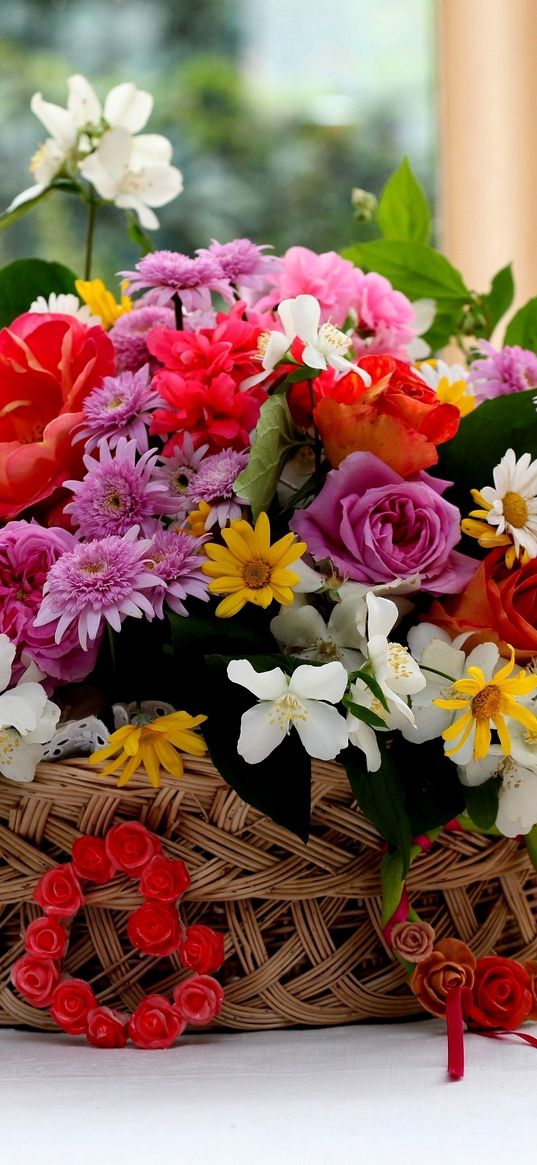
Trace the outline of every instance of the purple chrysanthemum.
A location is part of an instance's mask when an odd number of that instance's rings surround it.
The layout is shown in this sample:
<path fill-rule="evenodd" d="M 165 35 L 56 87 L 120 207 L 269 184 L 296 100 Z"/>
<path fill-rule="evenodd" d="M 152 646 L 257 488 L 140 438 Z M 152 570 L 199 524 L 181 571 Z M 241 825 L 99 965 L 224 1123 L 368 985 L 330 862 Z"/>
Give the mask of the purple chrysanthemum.
<path fill-rule="evenodd" d="M 489 341 L 481 340 L 477 346 L 484 357 L 475 360 L 471 367 L 468 379 L 468 384 L 479 403 L 503 395 L 520 392 L 537 387 L 537 354 L 517 346 L 507 346 L 498 352 Z"/>
<path fill-rule="evenodd" d="M 84 422 L 74 441 L 86 440 L 85 448 L 88 453 L 97 448 L 101 439 L 105 438 L 110 449 L 115 449 L 121 437 L 133 439 L 139 452 L 144 454 L 148 449 L 148 430 L 154 408 L 164 405 L 158 393 L 151 388 L 148 364 L 135 373 L 127 371 L 115 376 L 105 378 L 101 386 L 91 392 L 83 402 Z"/>
<path fill-rule="evenodd" d="M 248 454 L 244 452 L 239 453 L 232 449 L 225 449 L 204 459 L 188 484 L 187 496 L 191 504 L 197 505 L 202 501 L 209 503 L 212 507 L 206 523 L 208 529 L 217 523 L 222 527 L 228 522 L 241 517 L 241 506 L 247 504 L 246 500 L 237 496 L 234 489 L 235 480 L 248 463 Z"/>
<path fill-rule="evenodd" d="M 157 458 L 156 452 L 152 449 L 143 454 L 137 461 L 137 444 L 122 437 L 119 441 L 113 455 L 106 441 L 102 440 L 99 445 L 99 461 L 87 453 L 83 460 L 88 471 L 82 481 L 65 481 L 64 485 L 74 493 L 75 497 L 64 509 L 71 514 L 74 525 L 78 527 L 80 536 L 86 539 L 101 538 L 110 535 L 125 535 L 132 526 L 138 525 L 146 536 L 153 535 L 157 527 L 156 514 L 166 513 L 168 509 L 163 498 L 164 487 L 161 482 L 153 480 L 152 476 Z"/>
<path fill-rule="evenodd" d="M 116 631 L 120 630 L 123 619 L 128 616 L 153 618 L 156 610 L 144 591 L 162 585 L 161 579 L 150 571 L 146 563 L 149 540 L 138 538 L 139 530 L 134 526 L 124 537 L 111 536 L 85 543 L 80 543 L 72 550 L 62 555 L 50 568 L 43 590 L 44 597 L 34 622 L 37 627 L 56 622 L 55 642 L 60 643 L 73 623 L 77 624 L 79 641 L 83 650 L 87 650 L 88 639 L 93 642 L 98 636 L 104 619 Z"/>
<path fill-rule="evenodd" d="M 132 311 L 124 314 L 116 321 L 109 334 L 116 352 L 116 365 L 118 372 L 136 372 L 147 363 L 153 371 L 159 365 L 150 354 L 147 344 L 147 336 L 155 326 L 175 328 L 175 316 L 172 308 L 160 306 L 154 303 L 141 303 L 134 307 Z"/>
<path fill-rule="evenodd" d="M 160 499 L 166 506 L 166 513 L 178 517 L 184 517 L 191 505 L 187 496 L 187 489 L 192 478 L 199 468 L 209 447 L 206 443 L 195 450 L 190 434 L 184 432 L 182 445 L 176 447 L 172 456 L 160 459 L 153 473 L 153 479 L 162 483 L 164 491 Z"/>
<path fill-rule="evenodd" d="M 147 566 L 158 574 L 163 582 L 151 596 L 156 615 L 161 619 L 164 615 L 164 603 L 177 614 L 184 616 L 188 614 L 183 602 L 189 595 L 204 601 L 208 600 L 208 579 L 201 569 L 203 559 L 200 552 L 206 537 L 194 538 L 180 531 L 160 530 L 152 541 L 146 558 Z"/>
<path fill-rule="evenodd" d="M 211 307 L 211 291 L 217 292 L 226 298 L 230 297 L 229 282 L 226 278 L 218 261 L 209 254 L 192 258 L 181 253 L 163 250 L 148 254 L 140 260 L 135 271 L 121 272 L 122 277 L 127 280 L 129 293 L 150 289 L 156 293 L 154 301 L 166 306 L 175 296 L 179 297 L 186 311 L 205 310 Z"/>
<path fill-rule="evenodd" d="M 256 289 L 263 288 L 267 278 L 274 275 L 277 268 L 278 261 L 274 256 L 263 254 L 268 245 L 257 245 L 247 238 L 239 238 L 223 245 L 213 239 L 208 249 L 200 248 L 196 253 L 201 257 L 209 256 L 217 260 L 225 276 L 232 285 Z"/>

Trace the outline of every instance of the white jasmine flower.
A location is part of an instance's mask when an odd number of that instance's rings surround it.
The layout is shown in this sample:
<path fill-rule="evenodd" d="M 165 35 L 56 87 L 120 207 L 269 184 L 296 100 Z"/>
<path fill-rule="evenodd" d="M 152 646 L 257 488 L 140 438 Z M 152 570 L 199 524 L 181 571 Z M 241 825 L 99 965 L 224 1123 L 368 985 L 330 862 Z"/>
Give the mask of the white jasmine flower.
<path fill-rule="evenodd" d="M 348 672 L 360 669 L 364 663 L 364 658 L 360 650 L 362 643 L 356 624 L 356 611 L 361 602 L 360 597 L 351 595 L 345 600 L 335 605 L 327 623 L 315 607 L 309 605 L 282 607 L 279 614 L 271 621 L 271 631 L 285 653 L 326 662 L 338 659 Z"/>
<path fill-rule="evenodd" d="M 486 758 L 458 768 L 458 774 L 462 784 L 470 787 L 480 785 L 493 777 L 500 777 L 502 782 L 498 791 L 499 803 L 495 825 L 504 836 L 511 837 L 527 834 L 537 822 L 537 773 L 535 768 L 523 765 L 513 756 L 503 756 L 500 746 L 494 745 Z"/>
<path fill-rule="evenodd" d="M 299 666 L 289 678 L 280 667 L 261 673 L 255 671 L 250 662 L 243 658 L 229 662 L 227 673 L 230 680 L 246 688 L 256 696 L 259 703 L 244 713 L 241 720 L 241 730 L 237 748 L 239 754 L 250 764 L 260 763 L 281 743 L 292 727 L 296 728 L 304 747 L 310 756 L 323 760 L 333 759 L 349 743 L 345 720 L 333 705 L 341 701 L 347 686 L 347 674 L 341 663 L 333 662 L 317 667 L 305 665 Z"/>
<path fill-rule="evenodd" d="M 264 371 L 244 381 L 242 387 L 251 387 L 265 378 L 283 358 L 296 338 L 303 342 L 302 363 L 309 367 L 321 371 L 330 366 L 342 373 L 356 371 L 366 385 L 371 385 L 371 378 L 367 372 L 345 358 L 352 346 L 352 339 L 329 322 L 320 325 L 321 307 L 316 298 L 305 293 L 293 298 L 284 300 L 279 305 L 277 311 L 284 328 L 284 332 L 270 331 L 263 334 L 261 344 L 262 366 Z"/>
<path fill-rule="evenodd" d="M 101 139 L 97 149 L 80 162 L 80 170 L 83 176 L 94 185 L 98 193 L 103 199 L 113 202 L 117 207 L 134 210 L 142 227 L 155 230 L 159 225 L 158 219 L 151 208 L 163 206 L 177 196 L 183 188 L 182 173 L 171 165 L 172 149 L 170 142 L 160 135 L 150 134 L 133 137 L 126 129 L 118 128 L 107 131 Z"/>
<path fill-rule="evenodd" d="M 412 655 L 419 665 L 425 680 L 425 685 L 413 698 L 412 705 L 415 727 L 402 728 L 403 736 L 415 743 L 423 743 L 439 736 L 453 721 L 453 712 L 439 707 L 433 702 L 438 699 L 450 699 L 453 693 L 452 684 L 462 677 L 467 665 L 465 653 L 461 648 L 461 637 L 453 642 L 447 633 L 434 625 L 423 623 L 411 629 L 408 634 L 408 644 Z M 488 657 L 488 644 L 484 653 L 479 646 L 468 658 L 468 665 L 480 666 Z"/>
<path fill-rule="evenodd" d="M 15 655 L 15 646 L 6 635 L 0 633 L 0 713 L 0 774 L 12 780 L 26 782 L 33 780 L 36 766 L 43 757 L 45 744 L 52 739 L 60 714 L 60 709 L 48 699 L 45 691 L 40 683 L 22 680 L 14 689 L 6 690 L 10 680 L 12 665 Z"/>
<path fill-rule="evenodd" d="M 82 304 L 76 295 L 68 293 L 52 293 L 47 297 L 40 295 L 32 302 L 28 310 L 32 313 L 56 313 L 73 316 L 89 326 L 101 325 L 102 321 L 99 317 L 92 315 L 90 306 Z"/>

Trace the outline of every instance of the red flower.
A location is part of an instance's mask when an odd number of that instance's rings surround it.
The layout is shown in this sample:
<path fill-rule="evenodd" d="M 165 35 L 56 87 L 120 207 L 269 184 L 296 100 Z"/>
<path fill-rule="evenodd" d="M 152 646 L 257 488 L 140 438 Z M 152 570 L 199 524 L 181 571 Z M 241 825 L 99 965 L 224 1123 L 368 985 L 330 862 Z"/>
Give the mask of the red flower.
<path fill-rule="evenodd" d="M 60 972 L 57 964 L 52 959 L 35 958 L 30 955 L 24 955 L 16 961 L 11 970 L 11 981 L 19 993 L 27 1003 L 37 1008 L 45 1008 L 50 1005 L 54 990 L 60 979 Z"/>
<path fill-rule="evenodd" d="M 81 887 L 71 863 L 66 863 L 55 867 L 45 872 L 39 880 L 34 892 L 34 899 L 42 908 L 46 914 L 59 918 L 70 918 L 83 906 L 84 900 Z"/>
<path fill-rule="evenodd" d="M 128 1021 L 127 1017 L 105 1006 L 97 1006 L 89 1011 L 87 1015 L 87 1026 L 86 1033 L 88 1042 L 94 1047 L 115 1048 L 121 1048 L 125 1046 L 127 1041 L 127 1029 Z"/>
<path fill-rule="evenodd" d="M 88 1012 L 98 1004 L 93 991 L 86 981 L 75 978 L 66 978 L 56 986 L 52 996 L 51 1005 L 51 1014 L 56 1023 L 65 1031 L 72 1035 L 79 1035 L 86 1032 Z"/>
<path fill-rule="evenodd" d="M 161 850 L 161 841 L 142 824 L 138 822 L 125 822 L 112 827 L 105 838 L 106 851 L 113 865 L 133 877 L 140 875 L 145 867 Z"/>
<path fill-rule="evenodd" d="M 60 314 L 25 313 L 0 332 L 0 518 L 13 517 L 28 507 L 52 495 L 66 479 L 81 476 L 83 446 L 71 444 L 73 428 L 82 418 L 82 405 L 87 393 L 115 370 L 115 360 L 112 342 L 100 326 L 89 328 L 74 317 Z"/>
<path fill-rule="evenodd" d="M 133 946 L 147 954 L 159 957 L 169 955 L 178 950 L 181 939 L 181 928 L 178 914 L 176 908 L 167 903 L 158 901 L 147 901 L 129 916 L 127 927 L 128 936 Z"/>
<path fill-rule="evenodd" d="M 212 1021 L 221 1011 L 224 999 L 224 992 L 218 981 L 207 975 L 194 976 L 178 984 L 174 991 L 174 1006 L 186 1023 L 194 1025 L 204 1025 Z"/>
<path fill-rule="evenodd" d="M 189 970 L 195 971 L 203 975 L 207 972 L 219 970 L 225 960 L 223 935 L 204 925 L 192 925 L 186 929 L 186 933 L 180 947 L 179 954 L 182 965 Z"/>
<path fill-rule="evenodd" d="M 74 869 L 79 878 L 105 885 L 113 876 L 116 868 L 107 851 L 105 841 L 101 838 L 89 836 L 83 836 L 75 840 L 72 847 L 72 857 Z"/>
<path fill-rule="evenodd" d="M 184 1028 L 185 1024 L 170 1003 L 164 996 L 153 994 L 145 997 L 134 1012 L 129 1022 L 129 1036 L 138 1047 L 146 1049 L 158 1049 L 170 1047 L 181 1033 Z"/>
<path fill-rule="evenodd" d="M 149 899 L 157 899 L 164 902 L 175 902 L 186 890 L 190 884 L 190 877 L 186 865 L 180 860 L 171 860 L 162 855 L 152 859 L 144 869 L 140 882 L 140 894 Z"/>
<path fill-rule="evenodd" d="M 27 953 L 36 958 L 59 960 L 63 958 L 67 946 L 68 936 L 63 926 L 54 917 L 42 917 L 31 922 L 27 928 L 24 937 L 24 943 Z"/>
<path fill-rule="evenodd" d="M 476 968 L 471 1002 L 465 1009 L 465 1018 L 469 1028 L 513 1030 L 529 1016 L 533 1006 L 533 997 L 530 977 L 526 969 L 515 960 L 496 956 L 487 956 L 478 960 Z"/>

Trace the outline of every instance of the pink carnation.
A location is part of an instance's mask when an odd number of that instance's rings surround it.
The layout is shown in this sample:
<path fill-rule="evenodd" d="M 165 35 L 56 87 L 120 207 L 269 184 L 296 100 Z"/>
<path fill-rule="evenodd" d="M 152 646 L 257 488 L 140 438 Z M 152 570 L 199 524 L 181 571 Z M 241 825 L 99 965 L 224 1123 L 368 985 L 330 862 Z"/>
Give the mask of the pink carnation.
<path fill-rule="evenodd" d="M 304 294 L 313 295 L 321 305 L 321 322 L 331 321 L 336 327 L 341 327 L 355 304 L 357 295 L 357 270 L 350 261 L 344 259 L 335 252 L 316 253 L 304 247 L 294 246 L 287 251 L 281 260 L 281 268 L 274 281 L 274 289 L 254 305 L 257 311 L 264 311 L 274 307 L 282 300 Z"/>
<path fill-rule="evenodd" d="M 356 283 L 353 308 L 357 316 L 357 323 L 355 327 L 354 346 L 357 354 L 388 353 L 397 358 L 406 359 L 406 346 L 415 338 L 416 329 L 414 308 L 406 296 L 393 288 L 390 282 L 384 277 L 374 272 L 364 273 L 358 269 L 354 269 Z"/>

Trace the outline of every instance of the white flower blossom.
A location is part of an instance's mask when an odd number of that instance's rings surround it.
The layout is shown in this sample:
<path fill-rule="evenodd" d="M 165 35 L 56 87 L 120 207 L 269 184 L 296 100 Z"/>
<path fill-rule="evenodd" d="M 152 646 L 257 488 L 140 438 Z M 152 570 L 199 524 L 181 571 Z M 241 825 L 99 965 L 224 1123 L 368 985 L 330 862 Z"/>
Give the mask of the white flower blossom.
<path fill-rule="evenodd" d="M 502 779 L 498 792 L 498 811 L 495 824 L 500 832 L 509 838 L 527 834 L 537 822 L 537 772 L 535 767 L 522 764 L 512 755 L 505 757 L 499 745 L 493 745 L 488 755 L 482 760 L 458 767 L 458 774 L 462 784 L 468 787 L 474 787 L 484 783 L 494 776 Z"/>
<path fill-rule="evenodd" d="M 144 229 L 157 229 L 159 221 L 151 208 L 163 206 L 177 196 L 183 188 L 182 173 L 170 164 L 172 153 L 171 143 L 164 136 L 153 134 L 133 136 L 123 128 L 108 130 L 102 137 L 96 150 L 80 162 L 80 171 L 85 178 L 92 183 L 100 196 L 120 208 L 133 209 Z"/>
<path fill-rule="evenodd" d="M 52 293 L 47 297 L 40 295 L 30 304 L 29 312 L 38 314 L 49 313 L 69 315 L 75 317 L 88 326 L 102 325 L 101 317 L 92 315 L 90 306 L 81 303 L 76 295 L 69 293 Z"/>
<path fill-rule="evenodd" d="M 317 299 L 312 295 L 302 294 L 294 298 L 283 300 L 279 305 L 277 311 L 283 326 L 283 332 L 275 331 L 266 332 L 262 338 L 261 359 L 263 371 L 243 382 L 242 388 L 251 387 L 265 379 L 287 353 L 295 339 L 301 340 L 304 345 L 301 359 L 305 366 L 323 371 L 329 366 L 344 374 L 354 370 L 368 387 L 371 383 L 371 378 L 367 372 L 346 358 L 352 346 L 352 339 L 329 322 L 320 325 L 321 308 Z"/>
<path fill-rule="evenodd" d="M 314 606 L 294 604 L 289 607 L 282 607 L 279 613 L 271 622 L 271 631 L 285 653 L 326 662 L 338 659 L 349 673 L 363 666 L 364 658 L 361 652 L 362 640 L 357 629 L 356 615 L 361 602 L 360 596 L 349 595 L 344 601 L 336 604 L 331 612 L 327 623 Z"/>
<path fill-rule="evenodd" d="M 6 690 L 11 678 L 11 671 L 15 653 L 15 646 L 6 635 L 0 633 L 0 713 L 0 774 L 9 779 L 20 782 L 29 782 L 33 780 L 36 767 L 44 755 L 44 745 L 50 741 L 54 733 L 60 714 L 60 709 L 48 699 L 45 691 L 40 683 L 23 678 L 16 687 Z"/>

